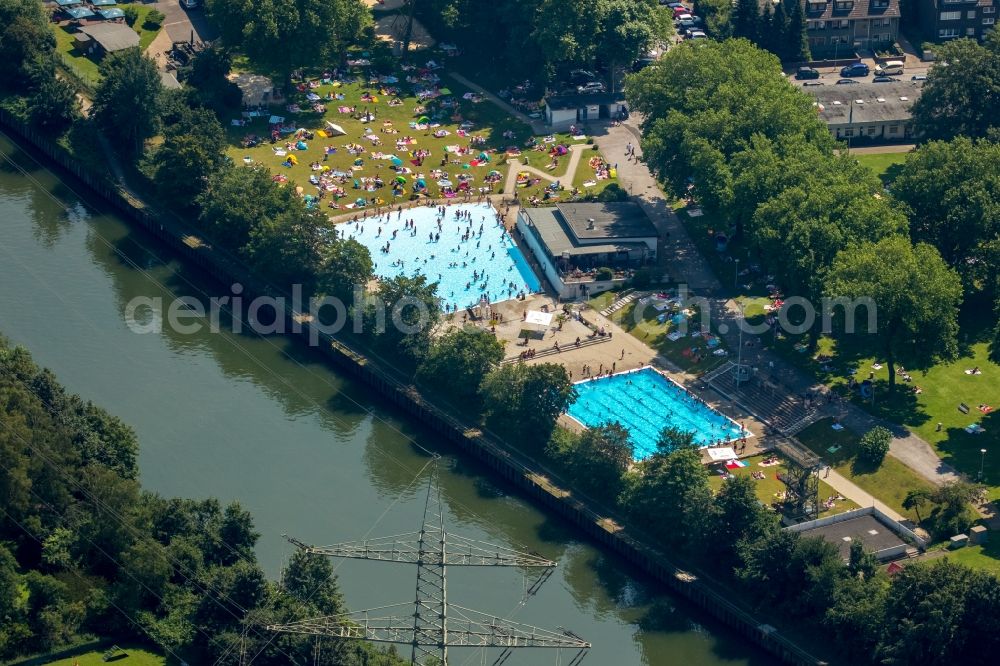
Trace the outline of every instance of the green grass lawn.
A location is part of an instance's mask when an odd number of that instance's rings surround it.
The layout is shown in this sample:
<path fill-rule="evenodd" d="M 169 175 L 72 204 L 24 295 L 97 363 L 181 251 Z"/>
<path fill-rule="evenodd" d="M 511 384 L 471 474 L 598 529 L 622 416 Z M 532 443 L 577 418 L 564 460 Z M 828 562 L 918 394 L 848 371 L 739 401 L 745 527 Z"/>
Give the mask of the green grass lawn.
<path fill-rule="evenodd" d="M 75 41 L 73 35 L 74 30 L 61 27 L 51 22 L 50 27 L 56 39 L 56 49 L 68 67 L 72 68 L 73 72 L 87 84 L 92 87 L 97 85 L 99 78 L 99 63 L 87 56 L 80 54 L 74 49 Z M 147 15 L 156 8 L 136 3 L 138 4 L 118 4 L 117 8 L 135 7 L 138 12 L 138 18 L 133 27 L 140 37 L 140 49 L 144 51 L 153 40 L 162 28 L 149 29 L 145 24 Z"/>
<path fill-rule="evenodd" d="M 473 102 L 462 99 L 465 89 L 447 80 L 442 83 L 454 94 L 421 104 L 415 96 L 416 87 L 401 81 L 388 87 L 367 81 L 359 72 L 353 81 L 322 85 L 310 91 L 324 98 L 330 93 L 344 98 L 317 102 L 326 106 L 325 113 L 315 112 L 303 91 L 281 105 L 271 105 L 270 113 L 285 117 L 287 125 L 314 131 L 322 129 L 328 120 L 346 130 L 346 135 L 325 138 L 318 135 L 307 143 L 309 149 L 286 151 L 297 159 L 297 165 L 282 167 L 288 156 L 275 155 L 276 150 L 295 140 L 288 134 L 274 144 L 269 144 L 267 117 L 251 118 L 246 126 L 228 126 L 229 154 L 237 162 L 246 158 L 266 165 L 273 173 L 305 187 L 311 174 L 310 162 L 318 162 L 333 170 L 353 173 L 344 186 L 345 196 L 340 203 L 347 204 L 360 197 L 393 200 L 392 190 L 387 186 L 373 192 L 353 188 L 353 181 L 379 176 L 388 184 L 397 174 L 390 169 L 391 161 L 373 157 L 378 153 L 398 156 L 412 173 L 402 175 L 409 181 L 398 199 L 409 197 L 415 176 L 422 174 L 432 196 L 439 196 L 438 178 L 431 173 L 441 169 L 457 186 L 458 176 L 466 174 L 473 178 L 472 187 L 484 186 L 483 178 L 494 169 L 505 178 L 507 170 L 505 147 L 522 146 L 530 134 L 530 129 L 489 102 Z M 465 155 L 448 154 L 444 148 L 453 144 L 467 149 L 472 136 L 483 136 L 486 144 Z M 373 122 L 365 123 L 348 113 L 340 113 L 338 107 L 356 107 L 358 116 L 366 109 L 375 115 Z M 441 126 L 425 129 L 412 129 L 410 123 L 425 115 Z M 251 148 L 241 147 L 241 140 L 247 135 L 256 135 L 266 140 L 261 145 Z M 416 150 L 431 151 L 420 166 L 410 163 Z M 465 137 L 458 135 L 460 123 L 470 121 L 474 125 Z M 472 162 L 483 151 L 489 155 L 489 162 L 472 167 Z M 363 146 L 363 153 L 356 156 L 347 151 L 348 143 Z M 397 149 L 396 141 L 408 136 L 417 142 Z M 364 138 L 366 129 L 382 143 L 378 146 Z M 324 146 L 332 146 L 337 150 L 323 162 Z M 286 107 L 293 102 L 299 104 L 302 112 L 293 114 Z M 377 101 L 364 101 L 361 96 L 369 91 Z M 451 100 L 456 108 L 444 108 L 441 100 Z M 436 137 L 432 133 L 439 131 L 449 132 L 446 136 Z M 395 98 L 403 103 L 394 107 L 388 103 Z M 502 191 L 502 181 L 493 186 L 493 191 Z M 442 157 L 448 155 L 447 163 L 442 166 Z M 388 88 L 398 88 L 397 94 Z"/>
<path fill-rule="evenodd" d="M 144 649 L 134 647 L 123 644 L 124 650 L 129 656 L 108 662 L 103 661 L 104 650 L 85 652 L 60 660 L 44 663 L 53 666 L 103 666 L 109 663 L 124 666 L 164 666 L 170 662 L 164 657 Z"/>
<path fill-rule="evenodd" d="M 942 459 L 974 480 L 979 478 L 980 466 L 983 462 L 983 482 L 989 485 L 990 499 L 1000 499 L 1000 419 L 996 416 L 1000 408 L 1000 366 L 988 360 L 988 343 L 982 342 L 971 344 L 959 360 L 935 365 L 927 369 L 906 368 L 913 381 L 905 382 L 898 374 L 895 392 L 889 393 L 887 368 L 874 369 L 876 359 L 862 351 L 849 350 L 849 342 L 838 345 L 834 340 L 822 337 L 816 357 L 803 350 L 802 342 L 789 337 L 778 341 L 774 348 L 791 361 L 813 373 L 839 393 L 847 394 L 849 371 L 854 370 L 859 381 L 874 375 L 874 405 L 871 399 L 863 399 L 857 391 L 851 392 L 851 399 L 866 410 L 889 421 L 903 425 L 931 444 Z M 986 430 L 980 434 L 970 434 L 964 428 L 976 423 Z M 815 358 L 821 355 L 833 356 L 827 366 Z M 978 366 L 981 374 L 972 376 L 964 372 Z M 979 410 L 980 403 L 995 408 L 987 412 Z M 960 403 L 969 406 L 968 414 L 959 410 Z M 984 459 L 981 449 L 988 450 Z"/>
<path fill-rule="evenodd" d="M 324 128 L 327 120 L 343 128 L 347 135 L 323 137 L 317 133 L 304 150 L 294 149 L 294 135 L 287 134 L 271 145 L 266 116 L 250 118 L 244 126 L 227 125 L 230 157 L 238 163 L 248 161 L 264 164 L 275 174 L 313 193 L 308 177 L 316 172 L 311 164 L 350 174 L 342 185 L 344 193 L 337 206 L 351 208 L 356 199 L 377 197 L 388 203 L 409 198 L 416 178 L 423 174 L 430 196 L 440 197 L 442 173 L 456 186 L 460 176 L 470 176 L 473 189 L 485 186 L 484 177 L 492 171 L 499 172 L 501 180 L 492 185 L 491 192 L 502 192 L 509 168 L 509 154 L 542 169 L 550 161 L 547 150 L 537 151 L 525 145 L 532 133 L 529 127 L 488 101 L 470 101 L 462 98 L 469 90 L 447 78 L 441 82 L 452 94 L 422 104 L 415 95 L 419 89 L 429 87 L 401 82 L 384 85 L 366 79 L 359 71 L 350 81 L 326 83 L 297 93 L 289 100 L 271 106 L 268 113 L 286 118 L 286 125 L 315 132 Z M 391 155 L 399 158 L 410 172 L 401 174 L 407 181 L 405 188 L 395 195 L 389 184 L 398 174 L 391 169 Z M 517 190 L 520 198 L 544 197 L 547 180 Z M 355 181 L 379 176 L 386 185 L 373 191 L 353 187 Z M 448 146 L 467 148 L 473 135 L 485 141 L 464 156 L 445 151 Z M 318 94 L 326 112 L 316 112 L 306 96 L 310 92 Z M 242 147 L 243 139 L 253 134 L 265 140 L 258 147 Z M 431 127 L 419 130 L 410 125 L 426 114 L 431 120 Z M 420 166 L 412 163 L 417 150 L 431 151 Z M 359 117 L 366 109 L 376 117 L 366 124 Z M 574 143 L 570 137 L 556 134 L 554 144 L 563 142 Z M 347 148 L 351 143 L 362 147 L 361 154 L 351 154 Z M 570 194 L 566 183 L 557 199 L 566 200 Z M 463 122 L 473 124 L 464 137 L 459 134 Z M 555 172 L 569 164 L 569 156 L 563 156 Z M 584 159 L 578 170 L 594 175 Z M 336 148 L 324 162 L 324 147 Z M 288 105 L 299 104 L 300 113 L 289 112 Z M 340 112 L 341 107 L 358 109 L 356 114 Z M 477 158 L 484 151 L 490 159 L 482 164 Z M 406 137 L 416 141 L 405 145 L 395 143 Z M 376 136 L 381 144 L 373 143 L 364 136 Z M 289 156 L 294 156 L 296 164 L 285 166 Z M 340 95 L 342 99 L 325 99 L 329 94 Z M 376 101 L 361 99 L 369 92 Z M 278 149 L 285 150 L 285 155 L 275 154 Z M 443 136 L 433 136 L 437 132 L 448 132 Z M 394 98 L 403 103 L 390 105 Z"/>
<path fill-rule="evenodd" d="M 984 544 L 969 546 L 952 551 L 948 551 L 948 558 L 971 568 L 989 571 L 995 575 L 1000 575 L 1000 539 L 994 538 Z"/>
<path fill-rule="evenodd" d="M 726 349 L 726 343 L 720 339 L 717 347 L 709 347 L 705 338 L 687 335 L 676 340 L 672 340 L 668 337 L 677 327 L 668 316 L 662 323 L 659 318 L 664 314 L 652 307 L 640 306 L 638 301 L 634 301 L 614 315 L 616 323 L 624 330 L 654 349 L 684 371 L 699 375 L 709 371 L 724 363 L 728 357 L 712 354 L 715 349 Z M 691 332 L 696 328 L 699 317 L 698 308 L 686 308 L 693 312 L 688 321 L 688 327 Z"/>
<path fill-rule="evenodd" d="M 776 466 L 762 467 L 758 464 L 767 456 L 759 455 L 743 459 L 749 466 L 726 471 L 732 474 L 740 476 L 749 476 L 754 472 L 762 472 L 766 475 L 764 479 L 755 479 L 755 486 L 758 499 L 769 506 L 777 501 L 778 495 L 786 490 L 785 484 L 776 477 L 785 470 L 785 465 L 781 464 Z M 831 515 L 858 508 L 857 504 L 848 499 L 835 501 L 829 509 L 821 509 L 820 515 Z M 713 472 L 709 478 L 709 485 L 715 493 L 723 486 L 723 476 L 713 470 L 723 468 L 719 465 L 714 465 L 710 468 Z M 838 494 L 830 486 L 821 480 L 819 487 L 819 494 L 821 502 Z"/>
<path fill-rule="evenodd" d="M 853 156 L 857 162 L 868 167 L 873 171 L 882 179 L 885 184 L 891 183 L 905 161 L 907 153 L 892 153 L 862 154 L 852 153 Z"/>
<path fill-rule="evenodd" d="M 856 458 L 860 435 L 846 428 L 838 431 L 832 429 L 833 420 L 827 417 L 802 430 L 797 437 L 805 445 L 822 458 L 838 472 L 879 500 L 912 520 L 917 521 L 916 512 L 903 510 L 902 503 L 908 491 L 932 486 L 901 462 L 888 455 L 880 467 L 873 468 L 858 462 Z"/>

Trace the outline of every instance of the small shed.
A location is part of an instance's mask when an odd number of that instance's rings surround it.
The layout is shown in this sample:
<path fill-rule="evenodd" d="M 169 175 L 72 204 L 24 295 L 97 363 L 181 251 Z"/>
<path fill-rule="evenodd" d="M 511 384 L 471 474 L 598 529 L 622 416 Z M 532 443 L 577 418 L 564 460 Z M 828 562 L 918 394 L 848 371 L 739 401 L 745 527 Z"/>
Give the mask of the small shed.
<path fill-rule="evenodd" d="M 79 32 L 87 35 L 94 42 L 90 50 L 95 50 L 102 54 L 111 53 L 125 49 L 139 46 L 139 36 L 131 27 L 121 23 L 102 23 L 80 27 Z"/>
<path fill-rule="evenodd" d="M 563 130 L 576 123 L 605 119 L 609 120 L 621 117 L 626 110 L 624 98 L 620 93 L 596 93 L 553 96 L 545 99 L 545 116 L 547 124 L 556 130 Z"/>

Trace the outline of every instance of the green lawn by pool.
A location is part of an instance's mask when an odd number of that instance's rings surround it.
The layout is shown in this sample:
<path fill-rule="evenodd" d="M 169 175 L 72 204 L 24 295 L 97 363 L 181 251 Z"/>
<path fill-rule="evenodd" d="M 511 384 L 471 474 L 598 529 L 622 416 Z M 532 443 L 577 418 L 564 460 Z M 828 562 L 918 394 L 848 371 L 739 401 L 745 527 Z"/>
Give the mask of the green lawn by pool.
<path fill-rule="evenodd" d="M 441 72 L 441 85 L 449 94 L 423 101 L 416 94 L 434 88 L 433 82 L 408 83 L 399 71 L 395 81 L 369 79 L 361 70 L 355 70 L 349 77 L 303 89 L 281 104 L 271 104 L 263 115 L 247 119 L 244 125 L 228 123 L 229 154 L 237 163 L 250 161 L 265 164 L 277 177 L 284 178 L 314 194 L 308 178 L 325 168 L 350 175 L 342 185 L 345 194 L 337 204 L 345 207 L 359 198 L 379 198 L 388 203 L 407 199 L 417 178 L 423 173 L 430 196 L 439 197 L 443 179 L 457 184 L 462 178 L 471 178 L 471 188 L 490 187 L 492 192 L 502 192 L 509 168 L 508 160 L 514 158 L 545 171 L 553 146 L 585 142 L 562 134 L 532 138 L 530 128 L 487 100 L 483 100 Z M 268 121 L 271 115 L 282 116 L 287 127 L 302 128 L 316 134 L 301 151 L 293 135 L 287 134 L 271 145 Z M 401 175 L 408 181 L 395 195 L 389 186 L 365 192 L 363 179 L 379 177 L 387 184 L 400 175 L 390 169 L 394 155 L 409 172 Z M 543 197 L 549 181 L 543 179 L 537 184 L 516 189 L 521 198 Z M 329 121 L 347 132 L 343 135 L 320 136 Z M 571 156 L 561 156 L 553 177 L 564 175 Z M 570 198 L 571 183 L 563 182 L 564 188 L 551 202 Z M 244 139 L 255 136 L 264 140 L 255 147 L 246 147 Z M 584 158 L 576 173 L 594 173 Z M 420 164 L 414 164 L 418 151 L 429 151 Z M 486 183 L 489 172 L 500 174 L 498 182 Z M 336 149 L 324 159 L 325 147 Z M 362 118 L 366 111 L 375 116 L 369 120 Z M 430 123 L 416 123 L 426 115 Z M 459 155 L 455 147 L 471 152 Z M 297 103 L 299 112 L 288 107 Z M 355 180 L 363 187 L 354 188 Z"/>
<path fill-rule="evenodd" d="M 799 440 L 841 474 L 882 502 L 914 521 L 918 518 L 915 513 L 904 509 L 901 504 L 909 490 L 931 487 L 929 483 L 892 456 L 887 456 L 877 469 L 858 462 L 856 458 L 860 436 L 849 429 L 832 430 L 833 420 L 827 417 L 802 430 L 797 436 Z"/>
<path fill-rule="evenodd" d="M 765 459 L 768 455 L 759 455 L 743 459 L 749 466 L 728 470 L 731 474 L 739 476 L 749 476 L 755 472 L 762 472 L 766 477 L 762 479 L 755 479 L 755 488 L 758 499 L 765 504 L 770 505 L 777 501 L 778 495 L 784 492 L 787 488 L 783 482 L 778 479 L 777 475 L 785 471 L 785 463 L 774 466 L 762 467 L 758 464 Z M 858 508 L 857 504 L 848 499 L 834 501 L 832 507 L 821 509 L 821 516 L 832 515 Z M 718 472 L 722 465 L 712 465 L 710 469 L 709 485 L 715 493 L 722 487 L 723 477 Z M 820 480 L 819 495 L 821 502 L 838 495 L 828 484 Z"/>

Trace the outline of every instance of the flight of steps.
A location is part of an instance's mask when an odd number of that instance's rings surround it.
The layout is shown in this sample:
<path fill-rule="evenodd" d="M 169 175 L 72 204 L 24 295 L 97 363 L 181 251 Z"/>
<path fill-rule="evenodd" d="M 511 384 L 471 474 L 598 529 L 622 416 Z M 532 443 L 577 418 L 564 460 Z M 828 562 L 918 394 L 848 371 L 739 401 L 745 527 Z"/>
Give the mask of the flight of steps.
<path fill-rule="evenodd" d="M 607 317 L 621 310 L 642 295 L 640 292 L 634 291 L 624 294 L 606 308 L 599 313 L 606 317 Z"/>
<path fill-rule="evenodd" d="M 803 400 L 778 388 L 774 389 L 761 385 L 756 379 L 741 380 L 737 388 L 734 363 L 729 362 L 703 379 L 715 390 L 743 407 L 773 428 L 787 435 L 794 435 L 818 418 L 814 407 L 807 408 Z"/>

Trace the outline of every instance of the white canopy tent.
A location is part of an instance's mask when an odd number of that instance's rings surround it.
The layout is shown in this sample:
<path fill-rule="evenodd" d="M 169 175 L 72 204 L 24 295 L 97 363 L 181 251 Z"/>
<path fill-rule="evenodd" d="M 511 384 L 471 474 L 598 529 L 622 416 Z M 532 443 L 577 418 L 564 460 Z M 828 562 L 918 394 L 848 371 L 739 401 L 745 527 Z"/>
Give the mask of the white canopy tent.
<path fill-rule="evenodd" d="M 342 127 L 330 121 L 326 121 L 325 125 L 326 132 L 336 136 L 348 134 Z"/>
<path fill-rule="evenodd" d="M 733 448 L 729 447 L 725 447 L 721 448 L 710 448 L 706 450 L 712 462 L 722 462 L 739 459 Z"/>
<path fill-rule="evenodd" d="M 554 314 L 538 311 L 528 310 L 524 323 L 527 324 L 545 327 L 550 325 Z"/>

